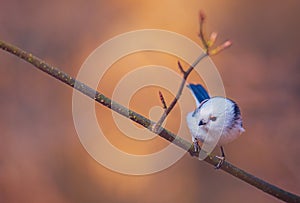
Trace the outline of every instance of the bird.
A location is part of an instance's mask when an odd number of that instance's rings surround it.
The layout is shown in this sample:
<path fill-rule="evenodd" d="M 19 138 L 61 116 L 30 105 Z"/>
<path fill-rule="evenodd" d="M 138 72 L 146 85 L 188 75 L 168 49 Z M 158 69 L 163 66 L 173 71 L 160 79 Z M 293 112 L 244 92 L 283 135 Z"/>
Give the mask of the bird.
<path fill-rule="evenodd" d="M 222 156 L 216 156 L 219 160 L 218 164 L 214 167 L 218 169 L 221 167 L 225 159 L 225 155 L 223 147 L 227 143 L 231 142 L 240 136 L 245 130 L 243 127 L 243 123 L 240 109 L 236 102 L 228 98 L 219 96 L 211 97 L 209 95 L 205 88 L 200 84 L 188 84 L 187 86 L 190 90 L 195 99 L 196 103 L 196 109 L 193 111 L 187 114 L 186 119 L 187 125 L 189 129 L 191 134 L 195 152 L 199 152 L 200 147 L 198 141 L 202 142 L 203 144 L 211 147 L 212 151 L 215 146 L 220 147 Z"/>

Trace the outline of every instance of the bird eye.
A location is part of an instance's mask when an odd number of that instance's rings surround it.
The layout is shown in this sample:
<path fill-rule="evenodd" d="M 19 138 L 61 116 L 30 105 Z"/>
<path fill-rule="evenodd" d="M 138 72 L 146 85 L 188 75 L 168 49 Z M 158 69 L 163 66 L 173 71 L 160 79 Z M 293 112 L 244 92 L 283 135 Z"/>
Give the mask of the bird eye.
<path fill-rule="evenodd" d="M 217 117 L 213 116 L 211 116 L 210 119 L 212 121 L 216 121 Z"/>

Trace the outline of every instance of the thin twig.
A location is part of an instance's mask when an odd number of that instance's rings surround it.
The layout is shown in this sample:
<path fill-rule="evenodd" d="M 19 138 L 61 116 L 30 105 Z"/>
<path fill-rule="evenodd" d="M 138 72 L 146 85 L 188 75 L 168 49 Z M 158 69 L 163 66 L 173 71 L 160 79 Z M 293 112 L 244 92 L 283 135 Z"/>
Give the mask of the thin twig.
<path fill-rule="evenodd" d="M 209 49 L 209 46 L 206 39 L 205 38 L 204 33 L 204 29 L 203 27 L 205 20 L 206 17 L 203 11 L 200 11 L 199 14 L 199 37 L 201 40 L 204 47 L 206 53 L 208 53 Z"/>
<path fill-rule="evenodd" d="M 179 99 L 182 94 L 186 80 L 189 75 L 197 64 L 203 59 L 208 56 L 206 53 L 203 53 L 203 54 L 199 56 L 189 68 L 187 71 L 184 71 L 179 65 L 179 69 L 183 71 L 181 72 L 184 72 L 182 80 L 177 93 L 175 97 L 171 103 L 168 107 L 164 112 L 163 114 L 155 125 L 153 125 L 153 129 L 155 133 L 156 131 L 158 134 L 161 129 L 161 126 L 164 121 L 175 106 L 177 103 Z M 178 64 L 180 64 L 179 62 Z"/>
<path fill-rule="evenodd" d="M 154 131 L 155 132 L 159 133 L 161 125 L 175 106 L 179 99 L 181 95 L 186 81 L 189 75 L 192 71 L 202 59 L 206 58 L 204 57 L 215 55 L 226 49 L 232 45 L 232 42 L 228 40 L 223 43 L 215 48 L 211 50 L 211 49 L 215 42 L 217 37 L 217 33 L 216 32 L 212 32 L 208 41 L 205 38 L 204 27 L 205 17 L 206 19 L 204 12 L 200 11 L 199 16 L 199 36 L 203 45 L 205 49 L 203 54 L 199 56 L 189 68 L 186 72 L 184 70 L 180 62 L 178 60 L 178 67 L 180 71 L 183 75 L 181 84 L 175 97 L 169 106 L 163 113 L 163 114 L 158 121 L 153 127 Z"/>
<path fill-rule="evenodd" d="M 153 127 L 154 131 L 159 133 L 161 125 L 175 106 L 179 99 L 181 95 L 187 78 L 192 71 L 197 65 L 201 60 L 210 55 L 210 48 L 213 44 L 218 34 L 214 33 L 213 32 L 208 43 L 206 39 L 205 40 L 203 26 L 205 20 L 205 16 L 204 12 L 200 11 L 199 16 L 199 36 L 203 45 L 205 49 L 204 53 L 197 58 L 187 71 L 184 71 L 184 70 L 180 62 L 178 60 L 178 67 L 180 71 L 183 75 L 182 80 L 176 95 L 175 97 L 167 109 L 166 108 L 162 115 L 158 121 Z M 225 49 L 224 47 L 222 50 Z"/>
<path fill-rule="evenodd" d="M 179 60 L 178 62 L 178 67 L 182 74 L 183 74 L 184 76 L 185 72 Z"/>
<path fill-rule="evenodd" d="M 17 47 L 4 42 L 0 40 L 0 48 L 18 57 L 31 64 L 35 67 L 53 77 L 72 87 L 101 104 L 126 117 L 143 126 L 153 132 L 154 132 L 151 127 L 154 123 L 154 122 L 131 110 L 113 101 L 104 95 L 95 90 L 81 82 L 73 78 L 66 73 L 57 68 L 50 65 L 45 62 L 37 57 L 32 55 Z M 225 161 L 220 169 L 226 172 L 269 194 L 275 197 L 284 201 L 291 202 L 300 202 L 300 197 L 282 189 L 265 181 L 254 176 L 242 170 L 226 161 Z M 158 135 L 171 142 L 177 146 L 189 152 L 193 156 L 198 157 L 198 154 L 194 153 L 194 148 L 192 144 L 169 131 L 163 128 Z M 204 161 L 214 166 L 219 162 L 218 158 L 209 154 L 208 156 Z"/>
<path fill-rule="evenodd" d="M 160 90 L 159 92 L 159 96 L 163 106 L 163 109 L 166 110 L 167 108 L 167 106 L 164 98 L 162 93 L 161 92 Z"/>

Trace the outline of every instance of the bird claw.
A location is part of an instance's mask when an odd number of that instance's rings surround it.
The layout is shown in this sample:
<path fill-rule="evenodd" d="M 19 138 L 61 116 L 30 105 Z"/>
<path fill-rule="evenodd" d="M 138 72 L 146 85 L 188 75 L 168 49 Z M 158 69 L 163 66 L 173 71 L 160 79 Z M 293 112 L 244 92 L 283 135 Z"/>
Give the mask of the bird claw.
<path fill-rule="evenodd" d="M 194 149 L 196 153 L 200 151 L 200 148 L 197 140 L 196 139 L 193 143 L 194 145 Z"/>
<path fill-rule="evenodd" d="M 218 163 L 215 167 L 215 169 L 220 169 L 222 166 L 225 160 L 225 157 L 223 156 L 217 156 L 215 157 L 219 159 L 219 162 Z"/>
<path fill-rule="evenodd" d="M 198 144 L 198 141 L 196 140 L 193 142 L 194 150 L 190 150 L 189 152 L 191 156 L 198 156 L 199 151 L 200 153 L 200 148 Z"/>

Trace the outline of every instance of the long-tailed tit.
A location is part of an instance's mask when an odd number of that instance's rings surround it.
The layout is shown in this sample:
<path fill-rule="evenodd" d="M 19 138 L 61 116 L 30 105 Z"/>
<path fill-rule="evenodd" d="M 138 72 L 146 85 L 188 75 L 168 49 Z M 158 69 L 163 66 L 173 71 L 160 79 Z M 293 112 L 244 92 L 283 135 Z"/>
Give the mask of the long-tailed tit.
<path fill-rule="evenodd" d="M 225 154 L 222 146 L 236 139 L 239 135 L 245 131 L 242 125 L 242 119 L 239 107 L 235 102 L 227 98 L 221 97 L 210 97 L 207 92 L 202 85 L 198 84 L 189 84 L 188 86 L 192 93 L 196 101 L 197 107 L 193 112 L 188 113 L 187 118 L 187 124 L 191 134 L 193 143 L 194 143 L 195 151 L 199 151 L 198 141 L 213 147 L 218 146 L 221 148 L 222 157 L 217 157 L 221 160 L 216 166 L 216 168 L 220 168 L 223 163 L 225 159 Z"/>

